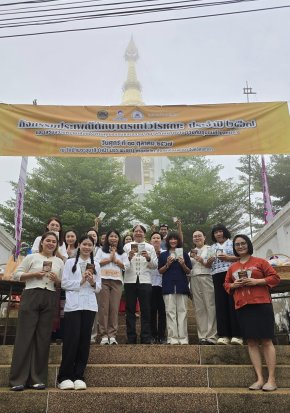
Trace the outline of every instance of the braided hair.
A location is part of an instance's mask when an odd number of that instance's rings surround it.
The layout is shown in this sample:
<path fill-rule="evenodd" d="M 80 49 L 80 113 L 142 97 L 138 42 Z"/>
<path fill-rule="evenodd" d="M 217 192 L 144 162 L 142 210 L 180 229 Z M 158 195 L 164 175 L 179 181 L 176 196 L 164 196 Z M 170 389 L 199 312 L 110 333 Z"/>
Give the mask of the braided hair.
<path fill-rule="evenodd" d="M 87 240 L 87 239 L 91 241 L 94 246 L 94 241 L 92 237 L 88 235 L 84 235 L 80 238 L 79 243 L 79 247 L 78 247 L 76 256 L 74 264 L 72 268 L 72 272 L 74 273 L 76 271 L 77 265 L 80 255 L 80 245 L 83 241 Z M 93 251 L 91 251 L 90 256 L 91 264 L 94 264 L 94 256 Z M 96 270 L 94 268 L 94 274 L 96 274 Z"/>

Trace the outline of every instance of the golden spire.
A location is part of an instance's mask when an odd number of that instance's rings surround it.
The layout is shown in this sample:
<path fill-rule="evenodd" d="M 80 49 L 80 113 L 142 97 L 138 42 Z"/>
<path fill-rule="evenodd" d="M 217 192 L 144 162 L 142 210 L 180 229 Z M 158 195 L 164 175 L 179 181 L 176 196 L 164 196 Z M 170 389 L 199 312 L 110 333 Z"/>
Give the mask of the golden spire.
<path fill-rule="evenodd" d="M 135 64 L 139 57 L 137 48 L 135 44 L 132 36 L 126 50 L 124 57 L 128 64 L 128 70 L 127 79 L 123 86 L 123 94 L 122 105 L 133 105 L 137 106 L 144 105 L 141 94 L 142 89 L 140 83 L 137 78 L 136 69 Z"/>

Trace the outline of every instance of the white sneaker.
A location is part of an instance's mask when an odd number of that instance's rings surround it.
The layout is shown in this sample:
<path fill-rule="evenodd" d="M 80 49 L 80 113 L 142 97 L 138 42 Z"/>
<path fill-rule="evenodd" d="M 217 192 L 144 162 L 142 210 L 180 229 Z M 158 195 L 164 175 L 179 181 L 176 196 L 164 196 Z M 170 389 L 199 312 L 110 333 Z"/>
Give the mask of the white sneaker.
<path fill-rule="evenodd" d="M 217 344 L 220 345 L 226 345 L 230 344 L 230 339 L 227 337 L 221 337 L 217 340 Z"/>
<path fill-rule="evenodd" d="M 100 345 L 108 345 L 109 343 L 109 338 L 107 337 L 103 337 L 101 340 Z"/>
<path fill-rule="evenodd" d="M 77 390 L 83 390 L 87 389 L 86 383 L 84 381 L 77 379 L 79 380 L 75 380 L 74 383 L 74 389 Z"/>
<path fill-rule="evenodd" d="M 75 388 L 74 384 L 71 380 L 67 379 L 68 380 L 65 380 L 60 383 L 58 383 L 57 387 L 61 390 L 74 390 Z"/>
<path fill-rule="evenodd" d="M 231 344 L 234 345 L 243 345 L 243 339 L 241 338 L 233 337 L 231 340 Z"/>
<path fill-rule="evenodd" d="M 111 337 L 109 340 L 109 344 L 112 345 L 117 345 L 118 343 L 115 338 L 116 337 Z"/>

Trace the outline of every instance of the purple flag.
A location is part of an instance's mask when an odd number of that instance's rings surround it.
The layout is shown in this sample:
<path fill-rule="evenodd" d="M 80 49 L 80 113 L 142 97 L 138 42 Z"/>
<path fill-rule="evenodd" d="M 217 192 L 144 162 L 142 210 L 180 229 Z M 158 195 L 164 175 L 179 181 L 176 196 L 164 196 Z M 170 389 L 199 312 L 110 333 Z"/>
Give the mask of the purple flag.
<path fill-rule="evenodd" d="M 27 171 L 28 157 L 22 157 L 20 172 L 18 184 L 16 197 L 15 214 L 15 235 L 16 245 L 15 260 L 19 256 L 20 250 L 21 241 L 22 225 L 23 210 L 24 198 L 26 179 Z"/>
<path fill-rule="evenodd" d="M 273 220 L 274 216 L 269 190 L 268 183 L 266 168 L 264 156 L 262 155 L 261 154 L 262 166 L 262 179 L 263 191 L 264 211 L 264 216 L 265 224 L 266 224 Z"/>

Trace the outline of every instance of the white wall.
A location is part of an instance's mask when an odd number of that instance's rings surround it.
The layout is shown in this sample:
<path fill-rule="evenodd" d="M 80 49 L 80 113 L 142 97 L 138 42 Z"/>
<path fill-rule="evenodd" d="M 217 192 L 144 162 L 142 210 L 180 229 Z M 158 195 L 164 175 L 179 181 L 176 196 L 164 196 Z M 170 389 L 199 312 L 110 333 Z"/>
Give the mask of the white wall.
<path fill-rule="evenodd" d="M 253 240 L 254 250 L 254 254 L 259 257 L 265 258 L 272 253 L 277 253 L 284 254 L 290 257 L 290 202 L 274 217 L 273 221 L 267 224 L 254 236 Z"/>
<path fill-rule="evenodd" d="M 11 236 L 0 226 L 0 266 L 3 268 L 5 266 L 1 264 L 6 264 L 8 260 L 8 259 L 11 255 L 15 242 Z"/>

